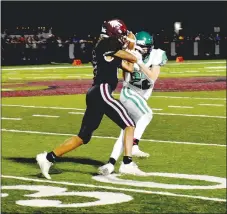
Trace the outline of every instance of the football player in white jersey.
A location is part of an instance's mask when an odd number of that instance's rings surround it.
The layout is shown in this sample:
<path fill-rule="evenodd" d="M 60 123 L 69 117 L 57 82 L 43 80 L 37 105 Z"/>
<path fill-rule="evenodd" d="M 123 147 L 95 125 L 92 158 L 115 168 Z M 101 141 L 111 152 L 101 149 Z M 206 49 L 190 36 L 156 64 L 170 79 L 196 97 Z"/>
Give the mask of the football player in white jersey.
<path fill-rule="evenodd" d="M 165 51 L 158 49 L 153 49 L 153 38 L 148 32 L 142 31 L 135 34 L 136 40 L 135 50 L 127 50 L 133 54 L 141 56 L 141 60 L 134 65 L 134 72 L 132 73 L 124 72 L 124 80 L 123 87 L 120 94 L 120 100 L 127 110 L 129 114 L 136 124 L 136 128 L 134 134 L 133 146 L 132 151 L 132 155 L 138 157 L 149 157 L 149 154 L 144 152 L 140 150 L 138 144 L 147 126 L 152 119 L 153 115 L 151 108 L 148 106 L 147 101 L 151 95 L 154 87 L 155 82 L 159 75 L 160 71 L 160 67 L 164 65 L 168 61 Z M 98 168 L 98 173 L 104 175 L 111 174 L 114 170 L 114 166 L 123 151 L 123 139 L 124 133 L 122 129 L 120 135 L 115 144 L 108 163 Z M 119 172 L 123 172 L 121 165 Z M 142 172 L 141 175 L 145 175 Z"/>

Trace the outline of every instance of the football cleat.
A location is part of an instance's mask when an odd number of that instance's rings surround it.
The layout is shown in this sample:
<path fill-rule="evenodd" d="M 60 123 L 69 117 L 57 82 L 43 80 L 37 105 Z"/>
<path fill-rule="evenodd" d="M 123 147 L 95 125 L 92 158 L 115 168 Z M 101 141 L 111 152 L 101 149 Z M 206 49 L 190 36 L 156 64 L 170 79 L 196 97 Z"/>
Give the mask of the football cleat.
<path fill-rule="evenodd" d="M 47 156 L 47 152 L 43 152 L 45 153 L 41 153 L 36 156 L 36 160 L 41 170 L 41 172 L 44 176 L 45 178 L 50 179 L 51 179 L 50 174 L 49 176 L 49 171 L 50 167 L 54 164 L 53 163 L 48 161 L 46 157 Z"/>
<path fill-rule="evenodd" d="M 147 173 L 140 170 L 137 165 L 133 162 L 132 162 L 128 164 L 124 164 L 122 161 L 121 167 L 120 165 L 119 172 L 122 174 L 128 174 L 140 176 L 147 176 Z"/>
<path fill-rule="evenodd" d="M 108 163 L 98 168 L 98 174 L 106 176 L 107 175 L 111 174 L 114 170 L 114 165 L 110 164 L 112 163 Z"/>
<path fill-rule="evenodd" d="M 132 156 L 139 157 L 148 157 L 151 155 L 148 153 L 146 153 L 140 150 L 138 146 L 139 145 L 134 145 L 132 148 Z"/>

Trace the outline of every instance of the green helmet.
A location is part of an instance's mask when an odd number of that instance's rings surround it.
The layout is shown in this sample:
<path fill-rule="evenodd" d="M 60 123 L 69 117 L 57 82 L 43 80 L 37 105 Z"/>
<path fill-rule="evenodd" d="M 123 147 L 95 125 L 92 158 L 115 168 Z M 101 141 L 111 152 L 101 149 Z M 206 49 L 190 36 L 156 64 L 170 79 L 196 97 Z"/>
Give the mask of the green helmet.
<path fill-rule="evenodd" d="M 136 47 L 142 54 L 146 54 L 150 52 L 153 46 L 154 41 L 153 40 L 153 36 L 151 36 L 148 32 L 142 31 L 139 32 L 135 34 L 136 38 L 136 46 L 138 47 Z"/>

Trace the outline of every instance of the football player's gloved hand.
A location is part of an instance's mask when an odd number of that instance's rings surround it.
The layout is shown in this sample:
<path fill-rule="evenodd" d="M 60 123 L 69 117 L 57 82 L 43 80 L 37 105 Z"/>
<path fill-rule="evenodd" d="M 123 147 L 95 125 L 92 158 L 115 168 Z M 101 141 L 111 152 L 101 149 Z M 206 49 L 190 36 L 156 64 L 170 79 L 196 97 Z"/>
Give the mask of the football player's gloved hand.
<path fill-rule="evenodd" d="M 166 57 L 166 52 L 160 49 L 152 49 L 149 61 L 149 64 L 154 65 L 162 66 L 166 64 L 168 60 L 167 55 Z"/>
<path fill-rule="evenodd" d="M 134 63 L 134 69 L 137 71 L 141 70 L 140 69 L 138 65 L 139 63 L 143 63 L 142 58 L 141 52 L 140 54 L 137 50 L 132 50 L 126 49 L 126 51 L 134 55 L 137 59 L 137 63 Z"/>
<path fill-rule="evenodd" d="M 142 56 L 143 55 L 136 50 L 134 50 L 131 52 L 137 59 L 137 64 L 139 64 L 143 63 Z"/>

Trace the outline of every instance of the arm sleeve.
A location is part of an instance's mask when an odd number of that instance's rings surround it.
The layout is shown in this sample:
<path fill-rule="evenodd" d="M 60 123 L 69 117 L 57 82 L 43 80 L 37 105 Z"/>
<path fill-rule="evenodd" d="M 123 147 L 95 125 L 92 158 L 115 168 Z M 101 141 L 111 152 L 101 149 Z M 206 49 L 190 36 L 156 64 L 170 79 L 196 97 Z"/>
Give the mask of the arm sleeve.
<path fill-rule="evenodd" d="M 115 39 L 109 39 L 107 45 L 106 45 L 107 47 L 103 55 L 106 56 L 114 56 L 114 54 L 118 51 L 122 49 L 121 45 L 119 41 Z"/>
<path fill-rule="evenodd" d="M 120 67 L 122 62 L 122 59 L 116 56 L 113 55 L 120 50 L 122 50 L 122 47 L 120 43 L 117 39 L 110 39 L 106 45 L 106 47 L 103 53 L 103 56 L 104 60 L 112 64 L 114 64 L 118 67 Z M 109 56 L 113 57 L 113 59 L 109 61 L 107 60 L 106 59 L 107 56 Z"/>

